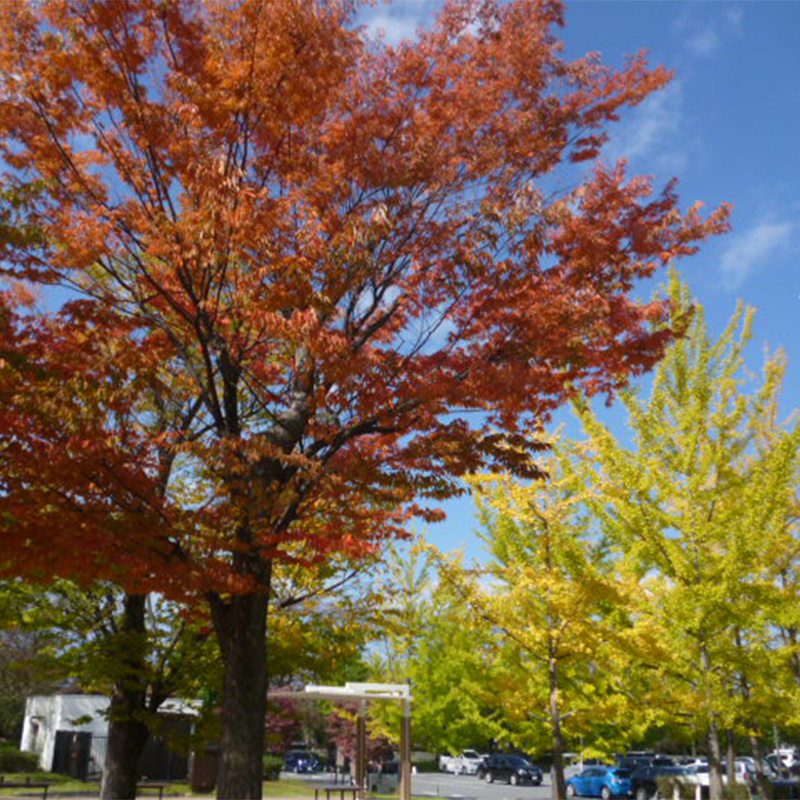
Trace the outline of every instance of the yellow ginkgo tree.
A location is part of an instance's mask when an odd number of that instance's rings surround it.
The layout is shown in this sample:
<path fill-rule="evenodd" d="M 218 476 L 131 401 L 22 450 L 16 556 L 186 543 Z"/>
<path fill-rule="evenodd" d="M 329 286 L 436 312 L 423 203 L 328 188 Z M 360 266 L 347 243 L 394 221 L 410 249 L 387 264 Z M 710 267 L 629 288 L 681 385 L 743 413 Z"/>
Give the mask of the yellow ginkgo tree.
<path fill-rule="evenodd" d="M 459 593 L 472 614 L 493 638 L 494 646 L 485 650 L 486 666 L 496 691 L 495 702 L 501 707 L 511 743 L 524 749 L 553 750 L 553 797 L 565 797 L 563 755 L 569 742 L 587 737 L 587 743 L 608 752 L 619 742 L 621 727 L 613 723 L 628 716 L 629 695 L 619 678 L 618 654 L 626 645 L 628 585 L 611 570 L 604 541 L 596 536 L 566 461 L 556 454 L 544 466 L 550 478 L 528 484 L 503 476 L 479 476 L 471 479 L 489 557 L 482 565 L 466 568 L 458 556 L 438 557 L 439 577 Z"/>
<path fill-rule="evenodd" d="M 625 569 L 639 578 L 638 607 L 631 619 L 656 631 L 662 650 L 649 656 L 650 666 L 672 690 L 662 694 L 663 707 L 706 734 L 712 800 L 722 797 L 722 732 L 736 732 L 754 737 L 765 720 L 781 722 L 795 687 L 785 666 L 784 644 L 777 636 L 784 597 L 780 574 L 799 554 L 792 517 L 797 480 L 800 428 L 795 420 L 781 426 L 774 421 L 784 364 L 781 354 L 768 358 L 758 386 L 745 368 L 745 349 L 751 339 L 752 310 L 739 308 L 718 340 L 709 335 L 701 306 L 693 306 L 687 289 L 674 274 L 669 287 L 673 324 L 686 326 L 686 336 L 672 345 L 656 373 L 647 399 L 632 391 L 623 396 L 629 431 L 628 438 L 617 437 L 586 408 L 580 409 L 584 428 L 589 437 L 587 455 L 580 461 L 587 504 L 603 534 L 615 548 Z"/>

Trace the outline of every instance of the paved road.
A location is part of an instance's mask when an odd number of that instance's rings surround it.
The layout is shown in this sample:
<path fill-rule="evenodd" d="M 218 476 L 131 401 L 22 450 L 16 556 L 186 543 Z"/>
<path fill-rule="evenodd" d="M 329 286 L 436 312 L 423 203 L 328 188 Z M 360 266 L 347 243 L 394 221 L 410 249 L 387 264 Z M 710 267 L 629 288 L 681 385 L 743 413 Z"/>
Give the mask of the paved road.
<path fill-rule="evenodd" d="M 512 786 L 502 783 L 487 784 L 473 776 L 458 776 L 441 773 L 412 775 L 412 795 L 424 797 L 441 797 L 450 800 L 549 800 L 551 791 L 549 775 L 545 774 L 543 785 L 538 787 L 524 786 Z"/>
<path fill-rule="evenodd" d="M 512 786 L 502 783 L 487 784 L 473 776 L 460 776 L 443 773 L 425 773 L 412 775 L 412 794 L 419 797 L 442 798 L 448 800 L 550 800 L 551 795 L 550 776 L 545 772 L 543 785 L 538 787 L 526 786 Z M 285 779 L 298 779 L 310 784 L 319 783 L 330 783 L 333 776 L 328 774 L 302 775 L 298 776 L 283 772 L 281 777 Z"/>

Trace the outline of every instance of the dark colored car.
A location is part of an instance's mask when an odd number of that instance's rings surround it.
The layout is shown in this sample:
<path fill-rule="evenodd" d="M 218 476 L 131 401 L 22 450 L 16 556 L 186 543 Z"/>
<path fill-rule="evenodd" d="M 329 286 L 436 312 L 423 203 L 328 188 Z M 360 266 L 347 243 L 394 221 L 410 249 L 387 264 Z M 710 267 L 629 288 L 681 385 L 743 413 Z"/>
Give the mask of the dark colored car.
<path fill-rule="evenodd" d="M 630 770 L 616 767 L 594 766 L 569 779 L 566 783 L 566 792 L 568 799 L 580 796 L 591 797 L 599 797 L 603 800 L 609 800 L 613 797 L 631 796 L 633 790 Z"/>
<path fill-rule="evenodd" d="M 284 757 L 284 766 L 286 771 L 297 773 L 315 772 L 320 769 L 320 765 L 319 760 L 315 754 L 305 750 L 288 750 Z"/>
<path fill-rule="evenodd" d="M 505 781 L 512 785 L 524 784 L 541 785 L 543 776 L 541 770 L 524 757 L 516 755 L 507 755 L 498 754 L 488 756 L 479 767 L 476 776 L 491 784 L 497 780 Z"/>
<path fill-rule="evenodd" d="M 633 755 L 629 754 L 616 758 L 616 766 L 619 767 L 634 770 L 644 767 L 664 767 L 675 766 L 675 760 L 668 756 L 656 755 Z"/>
<path fill-rule="evenodd" d="M 664 777 L 677 777 L 684 774 L 684 768 L 670 764 L 657 763 L 650 765 L 641 765 L 632 770 L 631 774 L 632 790 L 637 800 L 649 800 L 658 796 L 659 790 L 658 779 Z"/>

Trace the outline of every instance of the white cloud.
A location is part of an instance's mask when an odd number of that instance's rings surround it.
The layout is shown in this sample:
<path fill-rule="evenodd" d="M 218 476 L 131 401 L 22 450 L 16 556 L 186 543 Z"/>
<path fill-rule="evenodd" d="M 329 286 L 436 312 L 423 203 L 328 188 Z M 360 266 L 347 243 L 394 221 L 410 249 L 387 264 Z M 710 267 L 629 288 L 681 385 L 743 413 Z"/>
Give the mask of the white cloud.
<path fill-rule="evenodd" d="M 673 29 L 682 40 L 684 48 L 694 57 L 705 58 L 712 56 L 731 38 L 737 38 L 742 35 L 744 14 L 743 8 L 739 5 L 727 8 L 723 13 L 716 8 L 714 4 L 689 4 L 686 11 L 675 20 Z M 714 16 L 709 18 L 709 12 Z"/>
<path fill-rule="evenodd" d="M 683 149 L 684 139 L 680 136 L 683 120 L 683 94 L 680 81 L 675 81 L 664 89 L 652 95 L 625 117 L 625 121 L 613 132 L 607 153 L 612 159 L 623 158 L 628 160 L 647 159 L 649 168 L 654 164 L 659 172 L 664 171 L 671 173 L 682 171 L 687 166 L 688 156 Z"/>
<path fill-rule="evenodd" d="M 733 34 L 741 34 L 742 30 L 742 23 L 744 12 L 740 6 L 735 6 L 727 11 L 725 17 L 728 28 Z"/>
<path fill-rule="evenodd" d="M 687 47 L 694 55 L 704 57 L 709 56 L 719 48 L 721 41 L 719 36 L 713 28 L 708 28 L 703 31 L 696 34 L 688 39 L 686 43 Z"/>
<path fill-rule="evenodd" d="M 368 9 L 363 12 L 361 22 L 365 24 L 371 36 L 382 36 L 388 45 L 396 45 L 404 39 L 415 39 L 418 27 L 424 22 L 430 21 L 433 5 L 431 0 L 403 0 L 403 2 L 391 6 L 385 9 L 375 10 Z"/>
<path fill-rule="evenodd" d="M 367 26 L 371 36 L 380 37 L 389 45 L 397 45 L 404 39 L 416 39 L 416 33 L 419 23 L 418 19 L 414 17 L 399 17 L 386 14 L 377 14 L 369 19 Z"/>
<path fill-rule="evenodd" d="M 795 228 L 794 223 L 788 222 L 763 222 L 740 234 L 735 235 L 723 254 L 720 264 L 720 270 L 727 288 L 736 290 L 755 271 L 770 258 L 785 248 L 789 243 Z"/>

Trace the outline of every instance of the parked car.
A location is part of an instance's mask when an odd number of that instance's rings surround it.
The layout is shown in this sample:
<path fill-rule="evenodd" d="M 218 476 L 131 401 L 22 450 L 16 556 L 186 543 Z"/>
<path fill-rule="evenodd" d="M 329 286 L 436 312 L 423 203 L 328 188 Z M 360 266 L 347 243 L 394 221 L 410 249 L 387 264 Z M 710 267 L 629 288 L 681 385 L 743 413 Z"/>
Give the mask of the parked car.
<path fill-rule="evenodd" d="M 475 774 L 482 762 L 483 758 L 477 751 L 471 749 L 467 749 L 457 756 L 440 756 L 439 765 L 441 771 L 456 774 Z"/>
<path fill-rule="evenodd" d="M 672 757 L 668 756 L 653 754 L 629 754 L 616 757 L 616 766 L 633 770 L 643 767 L 649 767 L 654 766 L 661 767 L 676 766 L 675 761 Z"/>
<path fill-rule="evenodd" d="M 747 765 L 745 768 L 756 777 L 758 770 L 757 762 L 755 758 L 748 756 L 743 756 L 741 757 L 736 757 L 736 763 Z M 762 758 L 761 763 L 761 767 L 765 777 L 771 780 L 779 777 L 779 772 L 775 770 L 773 766 L 767 760 Z M 737 765 L 737 770 L 740 769 Z"/>
<path fill-rule="evenodd" d="M 710 768 L 707 762 L 695 761 L 697 762 L 687 765 L 684 769 L 684 774 L 681 780 L 686 783 L 697 786 L 705 787 L 709 787 L 710 783 Z"/>
<path fill-rule="evenodd" d="M 579 754 L 570 754 L 564 754 L 564 773 L 565 779 L 576 776 L 589 767 L 600 766 L 610 766 L 607 762 L 596 758 L 584 758 Z"/>
<path fill-rule="evenodd" d="M 788 769 L 792 769 L 796 765 L 800 763 L 800 756 L 796 748 L 792 747 L 784 747 L 770 753 L 768 757 L 774 757 L 780 762 L 782 766 Z"/>
<path fill-rule="evenodd" d="M 309 751 L 303 750 L 288 750 L 284 757 L 284 765 L 285 771 L 299 773 L 315 772 L 320 769 L 320 765 L 318 757 Z"/>
<path fill-rule="evenodd" d="M 600 766 L 592 766 L 566 781 L 566 792 L 568 799 L 580 796 L 593 797 L 600 797 L 604 800 L 608 800 L 612 797 L 630 796 L 633 790 L 630 770 L 624 768 Z"/>
<path fill-rule="evenodd" d="M 672 764 L 641 764 L 631 771 L 632 792 L 637 800 L 648 800 L 659 797 L 659 778 L 680 778 L 685 772 L 685 768 Z"/>
<path fill-rule="evenodd" d="M 486 757 L 478 769 L 477 776 L 489 783 L 493 783 L 498 780 L 505 781 L 512 785 L 524 784 L 541 785 L 543 778 L 541 770 L 526 758 L 518 755 L 495 754 Z"/>
<path fill-rule="evenodd" d="M 710 787 L 710 768 L 707 762 L 703 761 L 686 766 L 682 780 L 687 783 L 704 787 Z M 755 767 L 744 759 L 736 759 L 735 763 L 736 777 L 736 783 L 754 787 L 757 781 Z M 721 767 L 721 776 L 723 784 L 728 784 L 727 768 L 724 763 Z"/>
<path fill-rule="evenodd" d="M 537 786 L 542 784 L 543 780 L 543 772 L 530 758 L 525 756 L 521 756 L 527 763 L 532 771 L 534 776 L 533 781 L 533 785 Z"/>

